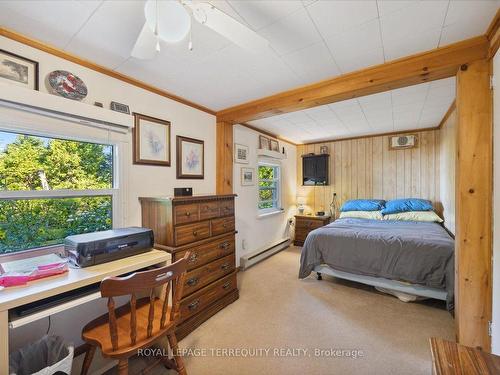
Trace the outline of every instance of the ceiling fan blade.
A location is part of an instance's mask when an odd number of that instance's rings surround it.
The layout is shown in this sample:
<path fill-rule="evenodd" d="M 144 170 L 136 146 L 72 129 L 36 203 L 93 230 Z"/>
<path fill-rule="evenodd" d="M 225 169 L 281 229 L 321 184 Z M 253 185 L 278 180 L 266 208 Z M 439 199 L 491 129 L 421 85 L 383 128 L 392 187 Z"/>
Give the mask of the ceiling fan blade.
<path fill-rule="evenodd" d="M 154 33 L 149 26 L 145 23 L 142 29 L 132 50 L 131 55 L 132 56 L 139 59 L 150 59 L 154 58 L 157 52 L 156 48 L 157 42 L 157 38 Z"/>
<path fill-rule="evenodd" d="M 188 2 L 184 4 L 188 6 L 193 10 L 193 15 L 195 19 L 236 44 L 241 47 L 252 50 L 258 50 L 267 48 L 269 44 L 268 41 L 246 26 L 237 21 L 233 18 L 206 2 Z"/>

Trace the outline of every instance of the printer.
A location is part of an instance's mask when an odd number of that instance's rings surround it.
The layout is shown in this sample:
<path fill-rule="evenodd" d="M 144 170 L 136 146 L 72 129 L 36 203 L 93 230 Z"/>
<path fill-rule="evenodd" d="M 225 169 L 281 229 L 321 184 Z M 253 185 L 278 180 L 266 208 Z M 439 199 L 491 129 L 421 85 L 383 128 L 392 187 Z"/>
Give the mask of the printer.
<path fill-rule="evenodd" d="M 71 262 L 80 267 L 86 267 L 103 263 L 149 251 L 152 249 L 154 241 L 153 231 L 147 228 L 133 227 L 123 228 L 69 236 L 65 238 L 64 246 L 69 258 Z"/>

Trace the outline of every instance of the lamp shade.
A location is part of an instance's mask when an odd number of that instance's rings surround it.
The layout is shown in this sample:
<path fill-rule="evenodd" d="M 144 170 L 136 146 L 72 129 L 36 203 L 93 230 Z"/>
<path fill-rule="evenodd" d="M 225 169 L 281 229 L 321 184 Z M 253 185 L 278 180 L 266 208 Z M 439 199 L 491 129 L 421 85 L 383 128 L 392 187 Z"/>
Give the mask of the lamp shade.
<path fill-rule="evenodd" d="M 304 197 L 297 197 L 297 201 L 296 199 L 298 205 L 302 205 L 306 204 L 306 198 Z"/>

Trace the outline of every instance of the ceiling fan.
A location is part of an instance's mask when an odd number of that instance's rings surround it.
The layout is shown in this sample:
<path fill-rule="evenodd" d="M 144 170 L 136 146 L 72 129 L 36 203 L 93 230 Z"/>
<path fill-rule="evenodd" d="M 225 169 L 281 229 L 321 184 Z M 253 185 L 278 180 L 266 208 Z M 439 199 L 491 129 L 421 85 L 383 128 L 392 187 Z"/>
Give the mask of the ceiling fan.
<path fill-rule="evenodd" d="M 218 9 L 208 2 L 191 0 L 147 0 L 145 4 L 145 15 L 146 21 L 131 52 L 131 56 L 141 59 L 152 59 L 160 50 L 160 40 L 169 43 L 175 43 L 181 41 L 189 34 L 189 50 L 193 48 L 191 37 L 191 18 L 208 27 L 239 46 L 251 50 L 259 50 L 268 46 L 268 41 L 255 32 Z"/>

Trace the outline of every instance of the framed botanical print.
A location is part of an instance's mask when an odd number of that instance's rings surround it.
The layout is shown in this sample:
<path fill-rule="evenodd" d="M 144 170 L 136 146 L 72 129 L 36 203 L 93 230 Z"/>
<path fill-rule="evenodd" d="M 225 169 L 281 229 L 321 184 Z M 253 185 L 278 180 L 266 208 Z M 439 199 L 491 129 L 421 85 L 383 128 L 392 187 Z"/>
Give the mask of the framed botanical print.
<path fill-rule="evenodd" d="M 133 146 L 133 160 L 134 164 L 139 164 L 163 166 L 171 166 L 171 143 L 170 139 L 171 125 L 169 121 L 159 119 L 138 113 L 134 113 Z"/>
<path fill-rule="evenodd" d="M 241 167 L 241 185 L 244 186 L 250 186 L 254 185 L 254 168 Z"/>
<path fill-rule="evenodd" d="M 235 142 L 234 147 L 234 152 L 235 162 L 238 163 L 248 164 L 249 162 L 249 150 L 248 146 L 240 145 L 242 144 L 236 144 Z"/>
<path fill-rule="evenodd" d="M 38 80 L 39 71 L 38 62 L 20 56 L 0 49 L 0 81 L 12 84 L 34 90 L 38 90 Z"/>
<path fill-rule="evenodd" d="M 280 151 L 279 146 L 279 142 L 277 140 L 271 139 L 270 142 L 270 147 L 271 151 L 275 151 L 278 152 Z"/>
<path fill-rule="evenodd" d="M 177 179 L 204 179 L 204 141 L 181 136 L 177 136 L 177 156 L 176 160 L 177 168 Z"/>
<path fill-rule="evenodd" d="M 260 135 L 259 138 L 259 148 L 261 149 L 270 150 L 270 140 L 269 138 L 262 135 Z"/>

